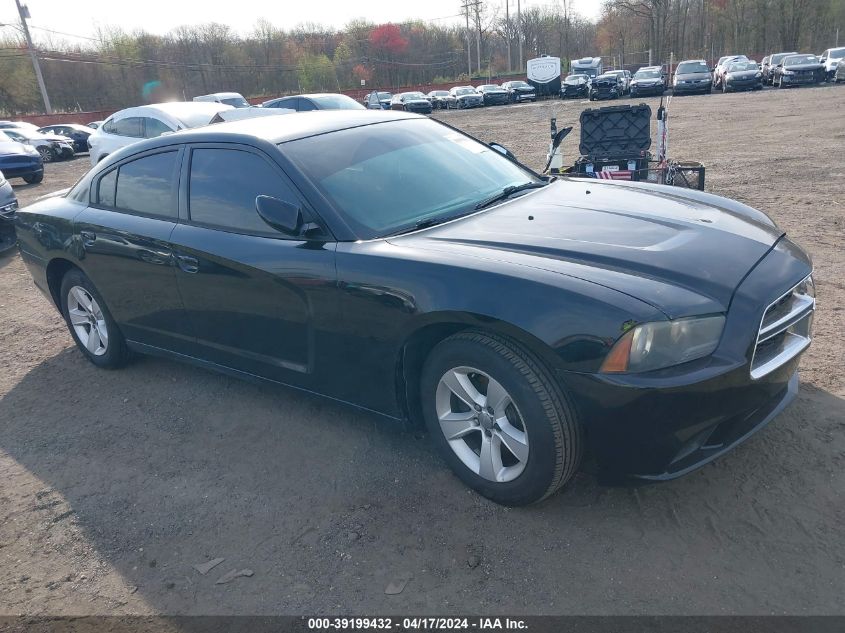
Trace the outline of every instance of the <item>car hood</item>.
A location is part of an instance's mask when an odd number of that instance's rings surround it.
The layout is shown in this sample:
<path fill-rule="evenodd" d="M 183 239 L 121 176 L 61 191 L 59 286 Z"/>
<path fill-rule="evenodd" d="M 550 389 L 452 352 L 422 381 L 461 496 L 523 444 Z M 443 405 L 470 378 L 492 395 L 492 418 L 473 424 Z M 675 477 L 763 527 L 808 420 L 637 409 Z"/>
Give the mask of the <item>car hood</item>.
<path fill-rule="evenodd" d="M 635 297 L 661 310 L 670 318 L 725 311 L 738 284 L 784 234 L 764 214 L 736 202 L 706 193 L 643 183 L 599 182 L 580 179 L 564 179 L 487 210 L 446 224 L 390 239 L 393 244 L 503 262 L 560 273 L 606 286 Z"/>
<path fill-rule="evenodd" d="M 758 70 L 748 70 L 744 71 L 739 71 L 729 72 L 725 75 L 729 78 L 736 79 L 748 79 L 755 78 L 760 71 Z"/>
<path fill-rule="evenodd" d="M 528 86 L 522 86 L 518 87 L 514 87 L 510 89 L 521 92 L 534 92 L 535 88 Z"/>
<path fill-rule="evenodd" d="M 687 81 L 692 80 L 711 80 L 710 72 L 702 72 L 700 73 L 690 73 L 676 74 L 676 79 L 681 80 Z"/>
<path fill-rule="evenodd" d="M 419 105 L 430 105 L 430 101 L 429 100 L 420 98 L 421 99 L 406 99 L 403 103 L 406 105 L 412 104 Z"/>
<path fill-rule="evenodd" d="M 26 151 L 26 145 L 18 142 L 6 141 L 0 141 L 0 159 L 4 156 L 20 156 L 18 155 L 35 156 Z"/>
<path fill-rule="evenodd" d="M 478 93 L 467 93 L 469 94 L 457 95 L 456 96 L 457 99 L 473 99 L 482 98 L 482 95 Z"/>
<path fill-rule="evenodd" d="M 787 66 L 783 67 L 783 70 L 789 71 L 816 70 L 821 69 L 825 66 L 819 62 L 815 63 L 802 64 Z"/>
<path fill-rule="evenodd" d="M 663 83 L 663 80 L 660 78 L 636 78 L 632 80 L 632 83 L 643 84 L 647 85 L 654 84 Z"/>

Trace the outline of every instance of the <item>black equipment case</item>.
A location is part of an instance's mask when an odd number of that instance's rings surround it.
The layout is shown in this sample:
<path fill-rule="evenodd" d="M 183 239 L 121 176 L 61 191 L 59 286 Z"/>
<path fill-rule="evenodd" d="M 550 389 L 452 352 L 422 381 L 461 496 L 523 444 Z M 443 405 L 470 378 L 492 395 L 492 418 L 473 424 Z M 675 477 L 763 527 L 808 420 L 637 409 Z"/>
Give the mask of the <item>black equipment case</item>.
<path fill-rule="evenodd" d="M 581 155 L 569 173 L 588 174 L 597 174 L 604 172 L 631 171 L 630 180 L 645 180 L 650 157 L 649 150 L 651 143 L 651 108 L 646 104 L 613 106 L 584 110 L 580 116 L 580 139 L 579 150 Z"/>

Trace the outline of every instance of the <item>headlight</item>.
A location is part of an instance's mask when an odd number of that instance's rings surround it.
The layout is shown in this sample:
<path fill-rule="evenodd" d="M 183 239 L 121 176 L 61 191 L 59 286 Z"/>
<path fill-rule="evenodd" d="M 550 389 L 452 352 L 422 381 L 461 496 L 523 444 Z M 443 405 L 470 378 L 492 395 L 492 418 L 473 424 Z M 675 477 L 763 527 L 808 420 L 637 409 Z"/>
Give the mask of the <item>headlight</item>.
<path fill-rule="evenodd" d="M 672 366 L 707 356 L 716 349 L 721 336 L 725 321 L 723 314 L 714 316 L 687 318 L 668 321 L 641 324 L 631 329 L 616 342 L 603 363 L 600 372 L 607 373 L 640 372 L 654 370 Z"/>

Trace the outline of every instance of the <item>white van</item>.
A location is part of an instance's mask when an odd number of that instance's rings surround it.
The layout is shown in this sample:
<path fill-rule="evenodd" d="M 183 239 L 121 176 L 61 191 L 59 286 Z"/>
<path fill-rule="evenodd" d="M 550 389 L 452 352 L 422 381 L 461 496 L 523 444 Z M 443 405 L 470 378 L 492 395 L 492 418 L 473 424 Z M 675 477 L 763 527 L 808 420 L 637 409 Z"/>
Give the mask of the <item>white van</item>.
<path fill-rule="evenodd" d="M 220 103 L 237 108 L 247 108 L 251 106 L 241 94 L 236 92 L 220 92 L 194 97 L 192 101 L 199 102 L 209 102 Z"/>

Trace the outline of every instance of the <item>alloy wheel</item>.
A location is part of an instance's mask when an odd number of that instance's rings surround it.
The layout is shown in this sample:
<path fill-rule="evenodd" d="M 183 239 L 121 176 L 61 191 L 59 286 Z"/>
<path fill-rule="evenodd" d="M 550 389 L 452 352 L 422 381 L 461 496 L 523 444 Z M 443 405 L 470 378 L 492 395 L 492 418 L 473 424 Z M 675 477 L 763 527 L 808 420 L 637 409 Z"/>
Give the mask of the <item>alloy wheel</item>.
<path fill-rule="evenodd" d="M 37 150 L 41 156 L 44 163 L 52 162 L 54 157 L 51 149 L 47 147 L 41 147 L 37 148 Z"/>
<path fill-rule="evenodd" d="M 80 286 L 72 286 L 69 291 L 67 297 L 68 312 L 71 324 L 81 344 L 94 356 L 101 356 L 105 354 L 108 348 L 108 330 L 103 313 L 97 302 L 87 290 Z"/>
<path fill-rule="evenodd" d="M 484 372 L 471 367 L 462 366 L 450 369 L 440 378 L 435 395 L 435 407 L 441 429 L 450 447 L 467 468 L 484 479 L 495 482 L 506 482 L 514 480 L 523 472 L 529 457 L 529 446 L 527 430 L 522 417 L 510 395 L 499 382 Z"/>

